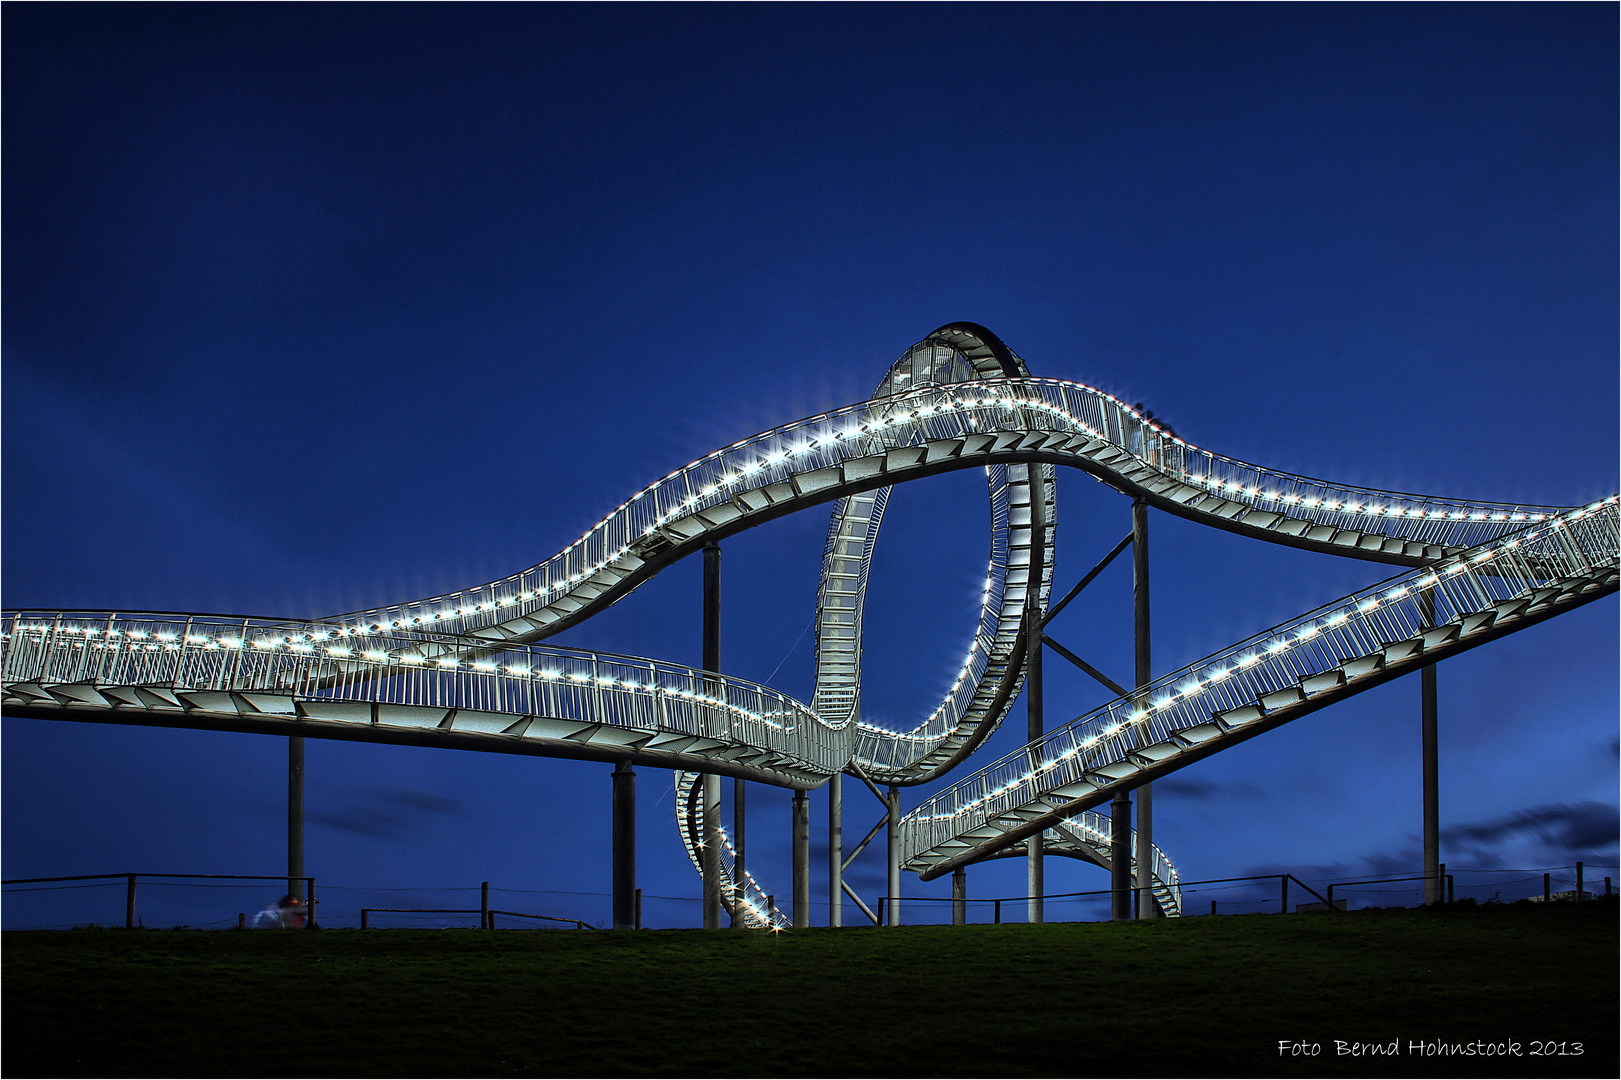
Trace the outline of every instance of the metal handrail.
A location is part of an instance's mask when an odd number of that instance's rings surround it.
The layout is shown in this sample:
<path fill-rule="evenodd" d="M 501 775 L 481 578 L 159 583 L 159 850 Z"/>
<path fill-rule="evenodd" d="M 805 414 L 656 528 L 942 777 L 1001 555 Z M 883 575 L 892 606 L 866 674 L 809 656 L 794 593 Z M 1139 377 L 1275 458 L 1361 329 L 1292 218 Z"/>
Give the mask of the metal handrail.
<path fill-rule="evenodd" d="M 834 773 L 848 761 L 852 733 L 826 725 L 808 706 L 758 683 L 645 658 L 544 646 L 510 646 L 497 653 L 477 653 L 468 639 L 420 633 L 376 633 L 328 623 L 290 623 L 283 620 L 94 612 L 11 611 L 0 612 L 0 676 L 9 689 L 21 684 L 142 688 L 152 699 L 146 706 L 161 709 L 176 694 L 237 694 L 272 710 L 260 697 L 298 703 L 306 712 L 331 721 L 375 726 L 383 719 L 368 711 L 322 709 L 335 703 L 451 709 L 511 718 L 504 724 L 486 722 L 486 729 L 502 730 L 524 717 L 536 716 L 643 731 L 696 736 L 723 744 L 770 750 L 813 780 Z"/>

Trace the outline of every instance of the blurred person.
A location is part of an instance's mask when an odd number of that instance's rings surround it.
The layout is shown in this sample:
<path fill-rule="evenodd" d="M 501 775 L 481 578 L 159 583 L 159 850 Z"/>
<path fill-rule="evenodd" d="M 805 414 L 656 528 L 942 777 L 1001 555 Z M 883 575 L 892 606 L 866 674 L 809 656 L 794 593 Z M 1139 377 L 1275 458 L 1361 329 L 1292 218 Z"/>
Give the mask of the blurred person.
<path fill-rule="evenodd" d="M 301 898 L 289 894 L 269 904 L 255 916 L 254 928 L 302 928 L 307 920 L 304 902 Z"/>

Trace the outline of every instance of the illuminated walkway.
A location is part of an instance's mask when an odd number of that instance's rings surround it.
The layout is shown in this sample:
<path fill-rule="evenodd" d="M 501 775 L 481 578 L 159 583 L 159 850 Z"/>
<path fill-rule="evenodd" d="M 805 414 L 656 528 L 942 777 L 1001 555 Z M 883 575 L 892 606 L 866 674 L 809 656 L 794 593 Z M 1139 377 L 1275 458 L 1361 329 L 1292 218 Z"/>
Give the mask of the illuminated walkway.
<path fill-rule="evenodd" d="M 562 552 L 513 576 L 443 596 L 312 621 L 95 612 L 11 611 L 4 614 L 4 710 L 10 715 L 318 736 L 641 764 L 811 790 L 847 769 L 878 784 L 915 785 L 936 779 L 963 762 L 1006 717 L 1024 684 L 1027 626 L 1045 612 L 1052 577 L 1056 466 L 1074 467 L 1171 514 L 1256 539 L 1416 569 L 1195 664 L 1079 719 L 939 793 L 904 817 L 899 837 L 906 866 L 931 878 L 1069 820 L 1083 834 L 1084 811 L 1110 797 L 1346 696 L 1616 591 L 1617 499 L 1574 509 L 1467 502 L 1344 486 L 1249 465 L 1191 446 L 1116 398 L 1078 383 L 1031 377 L 1023 361 L 981 326 L 945 326 L 903 354 L 869 400 L 747 438 L 670 474 L 637 493 Z M 829 502 L 833 508 L 818 597 L 815 694 L 809 706 L 747 681 L 650 660 L 534 645 L 605 609 L 672 562 L 765 521 Z M 860 718 L 861 626 L 868 570 L 891 486 L 966 467 L 986 472 L 992 537 L 977 631 L 950 690 L 907 731 L 885 730 Z M 679 806 L 689 852 L 706 836 L 698 785 L 684 778 Z M 1174 870 L 1156 849 L 1151 884 L 1168 913 L 1179 909 Z M 759 888 L 745 881 L 750 918 L 767 918 Z"/>

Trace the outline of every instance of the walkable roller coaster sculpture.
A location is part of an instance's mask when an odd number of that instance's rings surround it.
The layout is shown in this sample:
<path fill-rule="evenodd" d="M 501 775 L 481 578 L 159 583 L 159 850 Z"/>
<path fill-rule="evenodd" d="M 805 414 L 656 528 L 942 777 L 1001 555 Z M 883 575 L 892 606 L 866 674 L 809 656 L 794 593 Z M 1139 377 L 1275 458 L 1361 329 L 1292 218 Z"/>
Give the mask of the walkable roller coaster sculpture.
<path fill-rule="evenodd" d="M 1058 728 L 925 800 L 896 823 L 893 860 L 927 880 L 1043 836 L 1054 849 L 1108 864 L 1109 823 L 1090 809 L 1195 761 L 1359 692 L 1617 591 L 1618 496 L 1573 509 L 1473 502 L 1344 486 L 1258 467 L 1193 447 L 1129 404 L 1080 383 L 1032 377 L 1023 361 L 984 327 L 959 322 L 938 329 L 899 357 L 870 400 L 748 437 L 668 475 L 631 497 L 560 554 L 510 577 L 444 596 L 314 620 L 17 609 L 3 612 L 3 709 L 9 715 L 349 739 L 639 764 L 680 771 L 679 829 L 696 866 L 718 877 L 721 898 L 751 926 L 786 923 L 746 871 L 735 884 L 715 801 L 696 776 L 726 776 L 805 791 L 847 772 L 875 785 L 907 786 L 935 780 L 966 760 L 1008 714 L 1026 679 L 1029 643 L 1045 618 L 1052 578 L 1056 466 L 1074 467 L 1165 512 L 1257 539 L 1411 569 L 1152 681 Z M 818 596 L 815 693 L 808 706 L 760 684 L 660 661 L 533 644 L 601 612 L 673 562 L 767 520 L 832 502 Z M 860 717 L 862 614 L 869 566 L 892 485 L 966 467 L 987 473 L 992 538 L 977 632 L 946 697 L 910 731 L 889 731 Z M 1168 915 L 1181 910 L 1176 871 L 1156 847 L 1138 878 Z"/>

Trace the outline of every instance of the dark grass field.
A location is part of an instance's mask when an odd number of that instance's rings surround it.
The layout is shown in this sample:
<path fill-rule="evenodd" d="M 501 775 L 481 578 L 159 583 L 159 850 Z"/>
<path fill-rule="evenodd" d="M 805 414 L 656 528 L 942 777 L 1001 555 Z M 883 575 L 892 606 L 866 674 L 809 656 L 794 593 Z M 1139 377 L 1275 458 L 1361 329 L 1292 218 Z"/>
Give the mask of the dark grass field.
<path fill-rule="evenodd" d="M 1211 1076 L 1617 1076 L 1617 906 L 1606 902 L 1277 916 L 1207 917 L 1146 923 L 823 929 L 790 932 L 427 930 L 271 932 L 121 931 L 16 932 L 3 935 L 5 1077 L 259 1077 L 733 1076 L 744 1077 Z M 1410 1044 L 1439 1042 L 1507 1050 L 1503 1056 L 1422 1056 Z M 1396 1057 L 1341 1054 L 1337 1042 L 1398 1047 Z M 1317 1045 L 1315 1057 L 1280 1053 L 1279 1042 Z"/>

